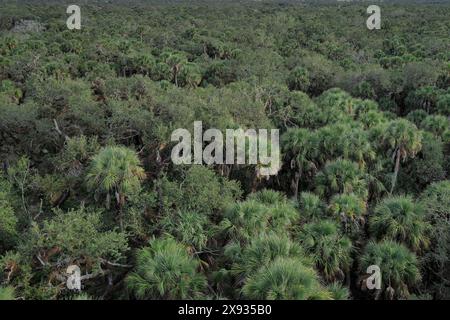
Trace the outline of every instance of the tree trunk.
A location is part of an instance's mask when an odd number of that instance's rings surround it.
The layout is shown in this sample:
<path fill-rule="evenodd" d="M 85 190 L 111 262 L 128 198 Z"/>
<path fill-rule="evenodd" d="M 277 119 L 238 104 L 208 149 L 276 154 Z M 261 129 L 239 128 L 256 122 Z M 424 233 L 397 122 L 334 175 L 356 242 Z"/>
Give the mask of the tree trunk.
<path fill-rule="evenodd" d="M 124 230 L 123 221 L 123 213 L 122 209 L 123 209 L 121 204 L 119 204 L 118 212 L 119 224 L 121 232 L 125 231 Z"/>
<path fill-rule="evenodd" d="M 300 181 L 301 175 L 301 171 L 299 170 L 295 173 L 294 178 L 291 183 L 292 193 L 293 191 L 293 197 L 296 201 L 298 198 L 299 183 Z"/>
<path fill-rule="evenodd" d="M 398 174 L 400 167 L 400 156 L 401 158 L 400 148 L 397 149 L 397 150 L 395 166 L 394 173 L 394 175 L 392 179 L 392 184 L 390 192 L 390 194 L 392 194 L 396 184 Z"/>
<path fill-rule="evenodd" d="M 177 77 L 180 70 L 180 66 L 178 64 L 173 67 L 174 78 L 175 86 L 179 87 L 178 86 L 178 79 Z"/>
<path fill-rule="evenodd" d="M 123 207 L 125 203 L 125 196 L 122 194 L 116 191 L 115 194 L 116 198 L 116 202 L 118 211 L 118 217 L 120 229 L 123 233 L 124 228 L 123 227 Z"/>

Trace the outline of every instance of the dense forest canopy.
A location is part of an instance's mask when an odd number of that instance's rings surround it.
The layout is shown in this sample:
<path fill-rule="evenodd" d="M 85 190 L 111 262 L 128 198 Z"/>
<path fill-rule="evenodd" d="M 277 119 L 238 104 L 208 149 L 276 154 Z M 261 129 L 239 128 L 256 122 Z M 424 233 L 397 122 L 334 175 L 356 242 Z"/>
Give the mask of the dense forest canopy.
<path fill-rule="evenodd" d="M 0 20 L 0 299 L 450 299 L 450 127 L 450 6 L 447 1 L 381 2 L 381 30 L 367 30 L 367 2 L 283 1 L 80 1 L 82 30 L 67 30 L 67 4 L 57 1 L 1 1 Z M 194 121 L 202 121 L 204 128 L 279 129 L 282 167 L 276 176 L 261 177 L 258 165 L 173 165 L 171 133 L 179 127 L 192 130 Z M 66 287 L 69 266 L 80 267 L 82 292 Z M 382 275 L 381 289 L 369 289 L 367 267 L 378 265 Z"/>

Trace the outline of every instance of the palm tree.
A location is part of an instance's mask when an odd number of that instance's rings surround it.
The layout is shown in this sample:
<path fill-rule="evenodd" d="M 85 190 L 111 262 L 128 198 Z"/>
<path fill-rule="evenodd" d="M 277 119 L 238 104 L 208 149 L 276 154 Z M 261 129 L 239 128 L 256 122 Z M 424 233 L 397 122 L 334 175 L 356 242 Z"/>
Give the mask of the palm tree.
<path fill-rule="evenodd" d="M 318 161 L 322 164 L 326 163 L 330 159 L 336 159 L 334 158 L 345 156 L 345 152 L 343 144 L 343 140 L 342 135 L 346 134 L 346 133 L 351 131 L 352 129 L 348 123 L 343 121 L 339 121 L 319 128 L 316 132 L 318 143 L 319 151 L 317 155 Z"/>
<path fill-rule="evenodd" d="M 443 136 L 444 133 L 450 131 L 449 118 L 441 115 L 431 115 L 429 116 L 428 116 L 421 122 L 420 127 L 425 130 L 430 132 L 437 136 Z"/>
<path fill-rule="evenodd" d="M 186 62 L 183 66 L 180 73 L 180 79 L 182 83 L 182 86 L 190 88 L 194 88 L 198 86 L 202 80 L 202 74 L 200 69 L 198 65 L 194 63 Z"/>
<path fill-rule="evenodd" d="M 393 120 L 388 124 L 383 136 L 383 139 L 393 151 L 392 157 L 395 161 L 394 173 L 390 193 L 392 193 L 395 187 L 398 174 L 400 167 L 400 160 L 404 161 L 409 157 L 413 157 L 422 149 L 422 134 L 413 123 L 405 119 L 399 119 Z"/>
<path fill-rule="evenodd" d="M 224 217 L 220 225 L 220 228 L 233 239 L 247 240 L 252 238 L 252 237 L 265 231 L 267 226 L 267 207 L 253 200 L 249 200 L 235 204 L 226 210 Z"/>
<path fill-rule="evenodd" d="M 413 123 L 417 126 L 419 127 L 422 121 L 430 115 L 425 111 L 421 109 L 417 109 L 419 110 L 416 110 L 409 112 L 405 118 Z"/>
<path fill-rule="evenodd" d="M 187 248 L 170 237 L 162 238 L 150 240 L 149 246 L 139 250 L 137 253 L 135 270 L 126 277 L 126 285 L 136 298 L 141 299 L 193 299 L 201 297 L 206 286 L 206 280 L 204 276 L 197 271 L 200 266 L 200 260 L 194 258 L 188 254 Z"/>
<path fill-rule="evenodd" d="M 325 204 L 320 198 L 320 197 L 310 192 L 301 192 L 299 199 L 299 210 L 302 218 L 304 216 L 306 221 L 309 222 L 322 218 L 325 214 Z"/>
<path fill-rule="evenodd" d="M 355 125 L 353 121 L 339 121 L 320 128 L 316 133 L 318 142 L 321 151 L 317 154 L 320 156 L 320 162 L 323 163 L 327 160 L 340 157 L 357 162 L 361 168 L 365 168 L 367 163 L 375 159 L 376 154 L 373 146 L 369 138 L 369 132 Z"/>
<path fill-rule="evenodd" d="M 305 256 L 300 246 L 296 243 L 290 240 L 287 235 L 279 235 L 272 232 L 267 234 L 261 234 L 257 236 L 246 246 L 242 247 L 239 242 L 233 242 L 227 245 L 224 253 L 227 258 L 234 263 L 231 268 L 232 274 L 238 275 L 240 280 L 255 273 L 262 266 L 267 266 L 277 258 L 280 257 L 294 257 L 301 260 L 304 265 L 311 266 L 311 262 Z"/>
<path fill-rule="evenodd" d="M 233 239 L 238 239 L 243 241 L 247 241 L 256 236 L 269 230 L 282 232 L 288 229 L 299 216 L 292 203 L 286 202 L 278 202 L 273 205 L 266 205 L 262 204 L 253 198 L 243 202 L 236 204 L 228 209 L 225 213 L 224 219 L 220 224 L 220 229 L 226 233 Z"/>
<path fill-rule="evenodd" d="M 162 62 L 157 62 L 154 66 L 153 71 L 152 69 L 151 76 L 152 80 L 157 81 L 167 81 L 167 84 L 170 84 L 169 80 L 171 79 L 171 71 L 172 73 L 171 67 L 169 67 L 166 63 Z"/>
<path fill-rule="evenodd" d="M 141 54 L 134 59 L 134 67 L 135 71 L 146 76 L 150 75 L 153 71 L 155 67 L 155 61 L 154 57 L 150 54 Z"/>
<path fill-rule="evenodd" d="M 97 155 L 93 158 L 88 170 L 86 177 L 86 183 L 88 188 L 93 191 L 96 199 L 98 195 L 106 195 L 106 205 L 108 209 L 110 205 L 111 194 L 116 199 L 116 203 L 119 209 L 119 220 L 121 228 L 123 228 L 122 217 L 122 208 L 126 200 L 126 196 L 139 191 L 141 182 L 145 177 L 144 169 L 140 166 L 140 162 L 135 152 L 125 147 L 119 146 L 110 146 L 102 148 Z"/>
<path fill-rule="evenodd" d="M 371 110 L 361 116 L 358 120 L 364 125 L 365 129 L 371 129 L 374 127 L 381 125 L 387 121 L 387 119 L 384 113 L 380 111 Z"/>
<path fill-rule="evenodd" d="M 140 189 L 140 183 L 145 177 L 144 169 L 140 166 L 140 162 L 135 152 L 125 147 L 119 146 L 109 146 L 101 149 L 97 155 L 93 158 L 88 170 L 86 177 L 86 181 L 88 188 L 98 194 L 106 194 L 107 198 L 107 203 L 109 203 L 111 195 L 115 195 L 118 206 L 124 205 L 126 195 Z"/>
<path fill-rule="evenodd" d="M 289 203 L 280 203 L 269 207 L 267 219 L 267 223 L 269 230 L 276 230 L 280 232 L 288 230 L 292 225 L 292 224 L 298 220 L 298 213 L 293 204 Z"/>
<path fill-rule="evenodd" d="M 207 215 L 192 211 L 179 211 L 175 213 L 167 212 L 163 218 L 158 222 L 158 229 L 163 230 L 176 238 L 180 242 L 198 250 L 202 250 L 206 245 L 209 236 L 208 227 L 209 223 Z"/>
<path fill-rule="evenodd" d="M 322 299 L 327 300 L 332 298 L 331 293 L 321 286 L 316 273 L 312 268 L 304 266 L 301 260 L 294 258 L 288 258 L 280 257 L 268 265 L 262 267 L 254 274 L 248 277 L 242 291 L 245 298 L 250 299 L 287 300 L 317 300 Z"/>
<path fill-rule="evenodd" d="M 317 147 L 313 132 L 312 134 L 309 130 L 301 128 L 296 128 L 294 129 L 290 129 L 281 137 L 283 154 L 290 160 L 290 167 L 295 170 L 294 176 L 291 183 L 294 200 L 298 198 L 299 183 L 303 173 L 317 170 L 314 161 L 317 151 Z"/>
<path fill-rule="evenodd" d="M 448 257 L 450 256 L 450 180 L 443 180 L 445 181 L 435 182 L 428 186 L 420 196 L 420 204 L 425 209 L 426 215 L 426 221 L 430 223 L 431 227 L 430 238 L 430 249 L 423 255 L 423 268 L 426 272 L 424 282 L 427 288 L 430 288 L 434 295 L 434 299 L 450 299 L 450 292 L 448 285 L 450 282 L 450 261 Z"/>
<path fill-rule="evenodd" d="M 247 199 L 250 200 L 256 200 L 256 201 L 265 205 L 275 205 L 281 203 L 286 203 L 287 199 L 285 195 L 281 192 L 276 191 L 269 189 L 264 189 L 257 192 L 253 193 L 250 194 Z"/>
<path fill-rule="evenodd" d="M 366 202 L 359 197 L 352 193 L 347 194 L 342 194 L 336 195 L 332 198 L 329 206 L 329 210 L 334 217 L 342 224 L 344 232 L 353 234 L 358 233 L 365 224 L 365 215 L 367 210 L 367 206 Z"/>
<path fill-rule="evenodd" d="M 327 288 L 331 293 L 333 300 L 348 300 L 350 296 L 350 293 L 348 288 L 343 286 L 338 282 L 333 282 L 333 283 L 327 286 Z"/>
<path fill-rule="evenodd" d="M 438 113 L 443 115 L 450 116 L 450 93 L 448 93 L 440 96 L 437 102 L 437 109 Z M 450 81 L 450 76 L 449 79 Z M 1 59 L 0 62 L 1 63 Z"/>
<path fill-rule="evenodd" d="M 375 265 L 380 268 L 382 285 L 381 292 L 384 292 L 387 299 L 392 299 L 395 297 L 401 298 L 408 297 L 410 288 L 414 285 L 418 283 L 420 279 L 419 264 L 415 254 L 408 250 L 405 246 L 390 240 L 385 240 L 379 243 L 373 242 L 369 242 L 366 247 L 363 254 L 360 259 L 361 273 L 365 273 L 369 266 Z"/>
<path fill-rule="evenodd" d="M 316 175 L 315 179 L 316 189 L 319 194 L 328 197 L 330 197 L 335 194 L 344 193 L 353 193 L 363 199 L 367 199 L 368 193 L 366 180 L 367 176 L 364 170 L 359 167 L 357 163 L 343 159 L 338 159 L 332 162 L 328 162 L 322 170 Z"/>
<path fill-rule="evenodd" d="M 420 205 L 416 204 L 412 198 L 408 196 L 390 196 L 382 200 L 375 208 L 374 212 L 369 221 L 369 229 L 371 234 L 378 239 L 391 239 L 403 243 L 411 249 L 415 251 L 426 248 L 429 244 L 428 233 L 429 226 L 424 220 L 424 212 Z"/>
<path fill-rule="evenodd" d="M 300 67 L 297 67 L 292 70 L 291 71 L 288 77 L 287 82 L 288 86 L 290 90 L 294 90 L 307 91 L 309 87 L 310 83 L 309 75 L 308 71 L 304 68 Z"/>
<path fill-rule="evenodd" d="M 182 53 L 170 52 L 165 52 L 161 55 L 165 63 L 169 66 L 171 70 L 172 80 L 175 85 L 178 86 L 178 76 L 183 66 L 188 62 L 186 57 Z"/>
<path fill-rule="evenodd" d="M 343 133 L 341 136 L 342 146 L 342 154 L 344 158 L 352 160 L 357 162 L 361 168 L 365 168 L 367 162 L 375 159 L 376 154 L 372 145 L 369 139 L 368 132 L 358 128 L 355 128 Z"/>
<path fill-rule="evenodd" d="M 443 91 L 442 89 L 438 89 L 433 86 L 426 86 L 418 89 L 414 91 L 411 91 L 405 99 L 405 103 L 409 110 L 422 109 L 428 113 L 433 112 L 436 106 L 436 102 L 440 95 Z"/>
<path fill-rule="evenodd" d="M 350 240 L 347 237 L 340 235 L 337 224 L 328 220 L 323 220 L 318 222 L 314 222 L 304 225 L 298 234 L 298 238 L 303 248 L 311 257 L 315 264 L 327 280 L 334 280 L 338 278 L 343 279 L 345 274 L 349 269 L 352 259 L 351 260 L 352 245 Z"/>

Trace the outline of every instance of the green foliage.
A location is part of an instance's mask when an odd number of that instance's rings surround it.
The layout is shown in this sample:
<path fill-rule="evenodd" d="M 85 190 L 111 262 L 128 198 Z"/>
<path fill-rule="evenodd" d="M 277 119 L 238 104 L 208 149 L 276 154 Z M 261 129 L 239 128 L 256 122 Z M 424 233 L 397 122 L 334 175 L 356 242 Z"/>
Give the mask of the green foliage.
<path fill-rule="evenodd" d="M 294 257 L 300 259 L 305 264 L 309 265 L 308 259 L 304 255 L 300 246 L 296 243 L 291 241 L 287 236 L 272 234 L 261 234 L 252 239 L 246 247 L 242 247 L 238 242 L 233 242 L 227 245 L 225 248 L 224 254 L 233 264 L 231 268 L 231 273 L 243 276 L 250 276 L 256 272 L 261 266 L 266 266 L 279 257 L 286 257 L 284 258 Z"/>
<path fill-rule="evenodd" d="M 267 266 L 263 267 L 253 275 L 248 278 L 242 290 L 244 297 L 250 299 L 287 300 L 328 300 L 332 298 L 332 294 L 322 287 L 319 282 L 316 274 L 312 268 L 304 266 L 302 262 L 294 258 L 278 258 Z"/>
<path fill-rule="evenodd" d="M 323 221 L 310 223 L 303 226 L 298 235 L 298 239 L 305 250 L 311 257 L 315 264 L 327 280 L 343 279 L 346 271 L 348 271 L 352 261 L 351 257 L 352 247 L 352 243 L 346 236 L 342 236 L 339 231 L 338 225 L 331 221 L 325 220 L 321 220 Z"/>
<path fill-rule="evenodd" d="M 14 300 L 15 298 L 15 292 L 13 287 L 0 287 L 0 300 Z"/>
<path fill-rule="evenodd" d="M 404 246 L 390 240 L 385 240 L 379 243 L 369 242 L 366 247 L 363 254 L 360 258 L 360 265 L 362 272 L 365 272 L 369 266 L 374 265 L 379 266 L 382 277 L 382 289 L 387 299 L 393 299 L 394 297 L 403 298 L 408 297 L 411 291 L 421 278 L 418 261 L 415 255 Z"/>
<path fill-rule="evenodd" d="M 128 248 L 125 234 L 114 231 L 102 231 L 102 227 L 101 212 L 89 210 L 90 209 L 82 207 L 76 210 L 72 209 L 67 212 L 60 210 L 55 210 L 53 218 L 43 222 L 42 226 L 33 224 L 26 241 L 22 250 L 29 255 L 37 255 L 41 259 L 44 266 L 51 266 L 68 265 L 69 262 L 81 264 L 86 264 L 87 271 L 98 271 L 102 269 L 102 264 L 108 261 L 114 263 L 119 262 L 124 259 L 124 255 Z"/>
<path fill-rule="evenodd" d="M 406 117 L 406 119 L 413 123 L 417 126 L 420 126 L 422 122 L 426 117 L 427 119 L 428 114 L 426 111 L 419 109 L 417 110 L 411 111 Z"/>
<path fill-rule="evenodd" d="M 161 178 L 157 183 L 163 195 L 162 201 L 164 210 L 169 211 L 175 209 L 182 212 L 187 211 L 197 212 L 199 214 L 210 216 L 214 216 L 218 214 L 233 202 L 240 198 L 241 192 L 239 184 L 234 181 L 219 177 L 211 169 L 201 166 L 191 166 L 183 175 L 179 182 L 170 181 L 165 177 Z M 208 201 L 203 200 L 208 199 Z"/>
<path fill-rule="evenodd" d="M 180 75 L 180 85 L 184 87 L 194 88 L 196 87 L 201 83 L 202 79 L 202 74 L 200 69 L 196 64 L 192 63 L 187 63 L 182 69 Z"/>
<path fill-rule="evenodd" d="M 331 293 L 332 299 L 335 300 L 348 300 L 350 296 L 350 293 L 348 288 L 347 287 L 343 287 L 340 283 L 336 282 L 333 282 L 331 285 L 327 286 L 327 288 Z"/>
<path fill-rule="evenodd" d="M 32 171 L 30 167 L 30 159 L 24 156 L 17 160 L 15 165 L 9 168 L 7 173 L 8 175 L 8 179 L 12 187 L 16 188 L 20 194 L 21 200 L 22 218 L 31 221 L 32 218 L 28 208 L 26 197 L 27 194 L 31 188 L 31 181 Z"/>
<path fill-rule="evenodd" d="M 206 245 L 211 232 L 211 230 L 208 230 L 209 226 L 208 217 L 204 214 L 193 212 L 182 212 L 180 211 L 173 214 L 167 214 L 159 221 L 158 228 L 159 229 L 174 236 L 177 240 L 186 245 L 194 247 L 198 250 L 202 250 Z"/>
<path fill-rule="evenodd" d="M 310 192 L 301 192 L 299 199 L 299 207 L 300 215 L 303 219 L 307 221 L 318 220 L 325 216 L 325 204 L 320 198 L 320 197 Z"/>
<path fill-rule="evenodd" d="M 424 268 L 427 272 L 426 284 L 434 294 L 435 299 L 448 299 L 450 296 L 450 290 L 446 284 L 450 282 L 450 266 L 448 257 L 450 253 L 450 181 L 444 179 L 444 181 L 433 183 L 424 190 L 420 197 L 420 202 L 425 210 L 426 219 L 431 225 L 431 250 L 425 254 L 423 260 Z"/>
<path fill-rule="evenodd" d="M 297 67 L 290 71 L 288 78 L 287 83 L 290 90 L 292 90 L 307 91 L 310 84 L 309 75 L 308 71 L 305 69 L 301 67 Z"/>
<path fill-rule="evenodd" d="M 143 168 L 140 165 L 140 161 L 135 152 L 127 148 L 118 146 L 104 147 L 92 160 L 87 173 L 86 178 L 87 187 L 97 195 L 102 194 L 106 194 L 106 198 L 107 208 L 109 205 L 111 196 L 115 197 L 118 205 L 123 205 L 125 201 L 125 197 L 130 194 L 137 192 L 140 188 L 140 182 L 144 179 L 145 175 Z"/>
<path fill-rule="evenodd" d="M 384 139 L 387 144 L 392 150 L 397 149 L 402 159 L 405 159 L 410 156 L 413 157 L 420 151 L 421 147 L 421 133 L 417 129 L 415 125 L 408 121 L 404 119 L 398 119 L 390 122 L 387 127 L 384 135 Z"/>
<path fill-rule="evenodd" d="M 139 299 L 191 299 L 201 297 L 206 284 L 206 280 L 204 276 L 197 271 L 200 265 L 200 261 L 189 254 L 187 248 L 169 236 L 161 239 L 154 239 L 150 241 L 149 246 L 139 250 L 136 256 L 136 268 L 126 279 L 127 287 L 134 296 Z"/>
<path fill-rule="evenodd" d="M 406 65 L 403 71 L 404 77 L 404 84 L 405 88 L 410 89 L 416 89 L 424 86 L 428 86 L 432 85 L 437 81 L 438 75 L 435 68 L 423 62 L 411 62 Z"/>
<path fill-rule="evenodd" d="M 33 267 L 33 262 L 25 251 L 22 253 L 9 251 L 2 256 L 0 256 L 0 266 L 3 271 L 2 278 L 2 282 L 7 284 L 15 288 L 15 295 L 18 297 L 22 297 L 28 300 L 41 300 L 58 299 L 58 292 L 61 288 L 57 286 L 53 286 L 52 283 L 57 282 L 52 276 L 45 278 L 48 275 L 49 269 L 38 266 L 36 270 Z M 58 270 L 54 270 L 53 276 L 56 276 Z M 18 248 L 22 251 L 24 249 Z"/>
<path fill-rule="evenodd" d="M 445 171 L 445 165 L 444 150 L 445 146 L 441 140 L 434 135 L 428 132 L 424 132 L 422 138 L 422 149 L 417 155 L 414 160 L 407 161 L 399 175 L 400 179 L 399 186 L 402 190 L 407 190 L 412 193 L 418 193 L 431 183 L 444 179 L 446 174 Z"/>
<path fill-rule="evenodd" d="M 247 241 L 256 236 L 269 230 L 281 232 L 288 230 L 298 217 L 298 215 L 293 205 L 285 201 L 267 205 L 258 202 L 253 198 L 236 204 L 228 208 L 224 215 L 224 218 L 219 225 L 220 229 L 233 239 Z"/>
<path fill-rule="evenodd" d="M 311 52 L 302 59 L 301 63 L 308 72 L 309 82 L 308 93 L 312 95 L 312 96 L 316 96 L 320 94 L 331 87 L 336 74 L 340 69 L 339 67 L 324 56 L 313 52 Z"/>
<path fill-rule="evenodd" d="M 91 157 L 93 157 L 96 155 L 100 148 L 97 137 L 93 137 L 89 138 L 85 136 L 78 136 L 80 137 L 69 138 L 65 143 L 64 150 L 61 155 L 59 162 L 59 169 L 64 172 L 68 172 L 70 176 L 71 175 L 76 176 L 80 175 L 80 169 L 87 164 Z"/>
<path fill-rule="evenodd" d="M 397 241 L 403 243 L 414 251 L 418 251 L 429 246 L 428 231 L 428 225 L 424 220 L 422 207 L 414 202 L 410 197 L 401 196 L 385 197 L 375 208 L 374 213 L 369 222 L 370 233 L 378 239 L 388 239 Z"/>
<path fill-rule="evenodd" d="M 248 200 L 254 200 L 268 206 L 276 205 L 280 203 L 285 203 L 288 201 L 286 197 L 283 193 L 268 189 L 263 189 L 263 190 L 253 193 L 249 195 Z"/>
<path fill-rule="evenodd" d="M 328 198 L 335 194 L 344 193 L 353 193 L 363 199 L 367 198 L 368 194 L 366 177 L 365 173 L 356 163 L 343 159 L 339 159 L 335 161 L 327 163 L 323 169 L 316 175 L 315 180 L 316 189 L 319 194 Z"/>
<path fill-rule="evenodd" d="M 352 97 L 348 93 L 338 88 L 333 88 L 326 91 L 319 96 L 316 100 L 317 105 L 326 113 L 328 117 L 328 121 L 338 119 L 345 119 L 345 116 L 351 116 L 353 113 Z"/>
<path fill-rule="evenodd" d="M 449 116 L 450 114 L 450 94 L 446 94 L 439 97 L 437 103 L 436 102 L 437 106 L 438 112 L 443 115 Z"/>
<path fill-rule="evenodd" d="M 291 185 L 295 199 L 297 197 L 300 179 L 306 174 L 310 174 L 316 171 L 317 167 L 315 163 L 315 160 L 317 156 L 317 140 L 315 134 L 305 129 L 291 128 L 281 136 L 281 141 L 282 149 L 286 160 L 290 162 L 290 168 L 294 170 Z"/>
<path fill-rule="evenodd" d="M 133 7 L 116 0 L 83 5 L 82 31 L 67 30 L 58 5 L 36 0 L 26 4 L 7 0 L 2 2 L 0 31 L 0 291 L 19 299 L 225 299 L 406 298 L 445 299 L 449 298 L 449 260 L 448 175 L 450 171 L 450 90 L 448 5 L 383 4 L 383 31 L 367 34 L 361 4 L 273 3 L 267 1 L 184 4 L 141 1 Z M 282 166 L 275 176 L 261 177 L 261 161 L 255 165 L 220 164 L 180 166 L 171 162 L 171 133 L 178 128 L 191 129 L 194 121 L 202 121 L 204 129 L 279 129 Z M 364 259 L 385 268 L 388 275 L 382 291 L 366 292 L 358 284 L 366 271 L 361 264 Z M 83 294 L 71 292 L 65 287 L 67 265 L 81 267 Z M 409 250 L 419 254 L 422 277 L 419 281 L 417 260 Z"/>
<path fill-rule="evenodd" d="M 85 293 L 82 293 L 78 295 L 73 298 L 73 300 L 78 301 L 86 301 L 93 300 L 89 295 Z"/>
<path fill-rule="evenodd" d="M 423 129 L 432 133 L 438 136 L 444 136 L 444 133 L 449 130 L 450 127 L 448 118 L 444 116 L 440 115 L 430 115 L 432 116 L 427 116 L 421 123 L 420 125 Z"/>
<path fill-rule="evenodd" d="M 329 209 L 333 217 L 335 217 L 342 225 L 345 232 L 350 234 L 359 232 L 365 224 L 366 219 L 365 215 L 367 210 L 365 201 L 360 198 L 354 194 L 350 193 L 351 194 L 342 194 L 333 196 L 330 202 Z"/>
<path fill-rule="evenodd" d="M 406 105 L 409 110 L 422 109 L 429 113 L 434 112 L 436 108 L 437 101 L 441 94 L 442 94 L 442 90 L 436 88 L 431 86 L 425 86 L 427 87 L 422 87 L 414 91 L 411 91 L 405 100 Z"/>
<path fill-rule="evenodd" d="M 392 158 L 395 159 L 395 165 L 390 194 L 394 191 L 400 166 L 400 162 L 401 160 L 405 161 L 408 157 L 413 157 L 422 149 L 422 134 L 414 124 L 405 119 L 399 119 L 397 120 L 392 120 L 387 126 L 383 135 L 383 139 L 385 143 L 390 149 L 393 155 Z"/>
<path fill-rule="evenodd" d="M 0 83 L 0 94 L 1 94 L 9 98 L 11 102 L 18 103 L 21 98 L 22 98 L 23 94 L 22 90 L 16 87 L 15 86 L 14 82 L 13 82 L 9 80 L 2 80 Z"/>
<path fill-rule="evenodd" d="M 450 189 L 450 180 L 443 180 L 443 181 L 434 183 L 432 184 L 424 190 L 420 197 L 420 200 L 425 211 L 427 219 L 435 223 L 439 223 L 443 220 L 448 219 L 450 214 L 450 199 L 449 195 Z"/>
<path fill-rule="evenodd" d="M 11 186 L 9 182 L 0 177 L 0 249 L 8 246 L 14 243 L 18 234 L 18 219 L 10 202 Z"/>

